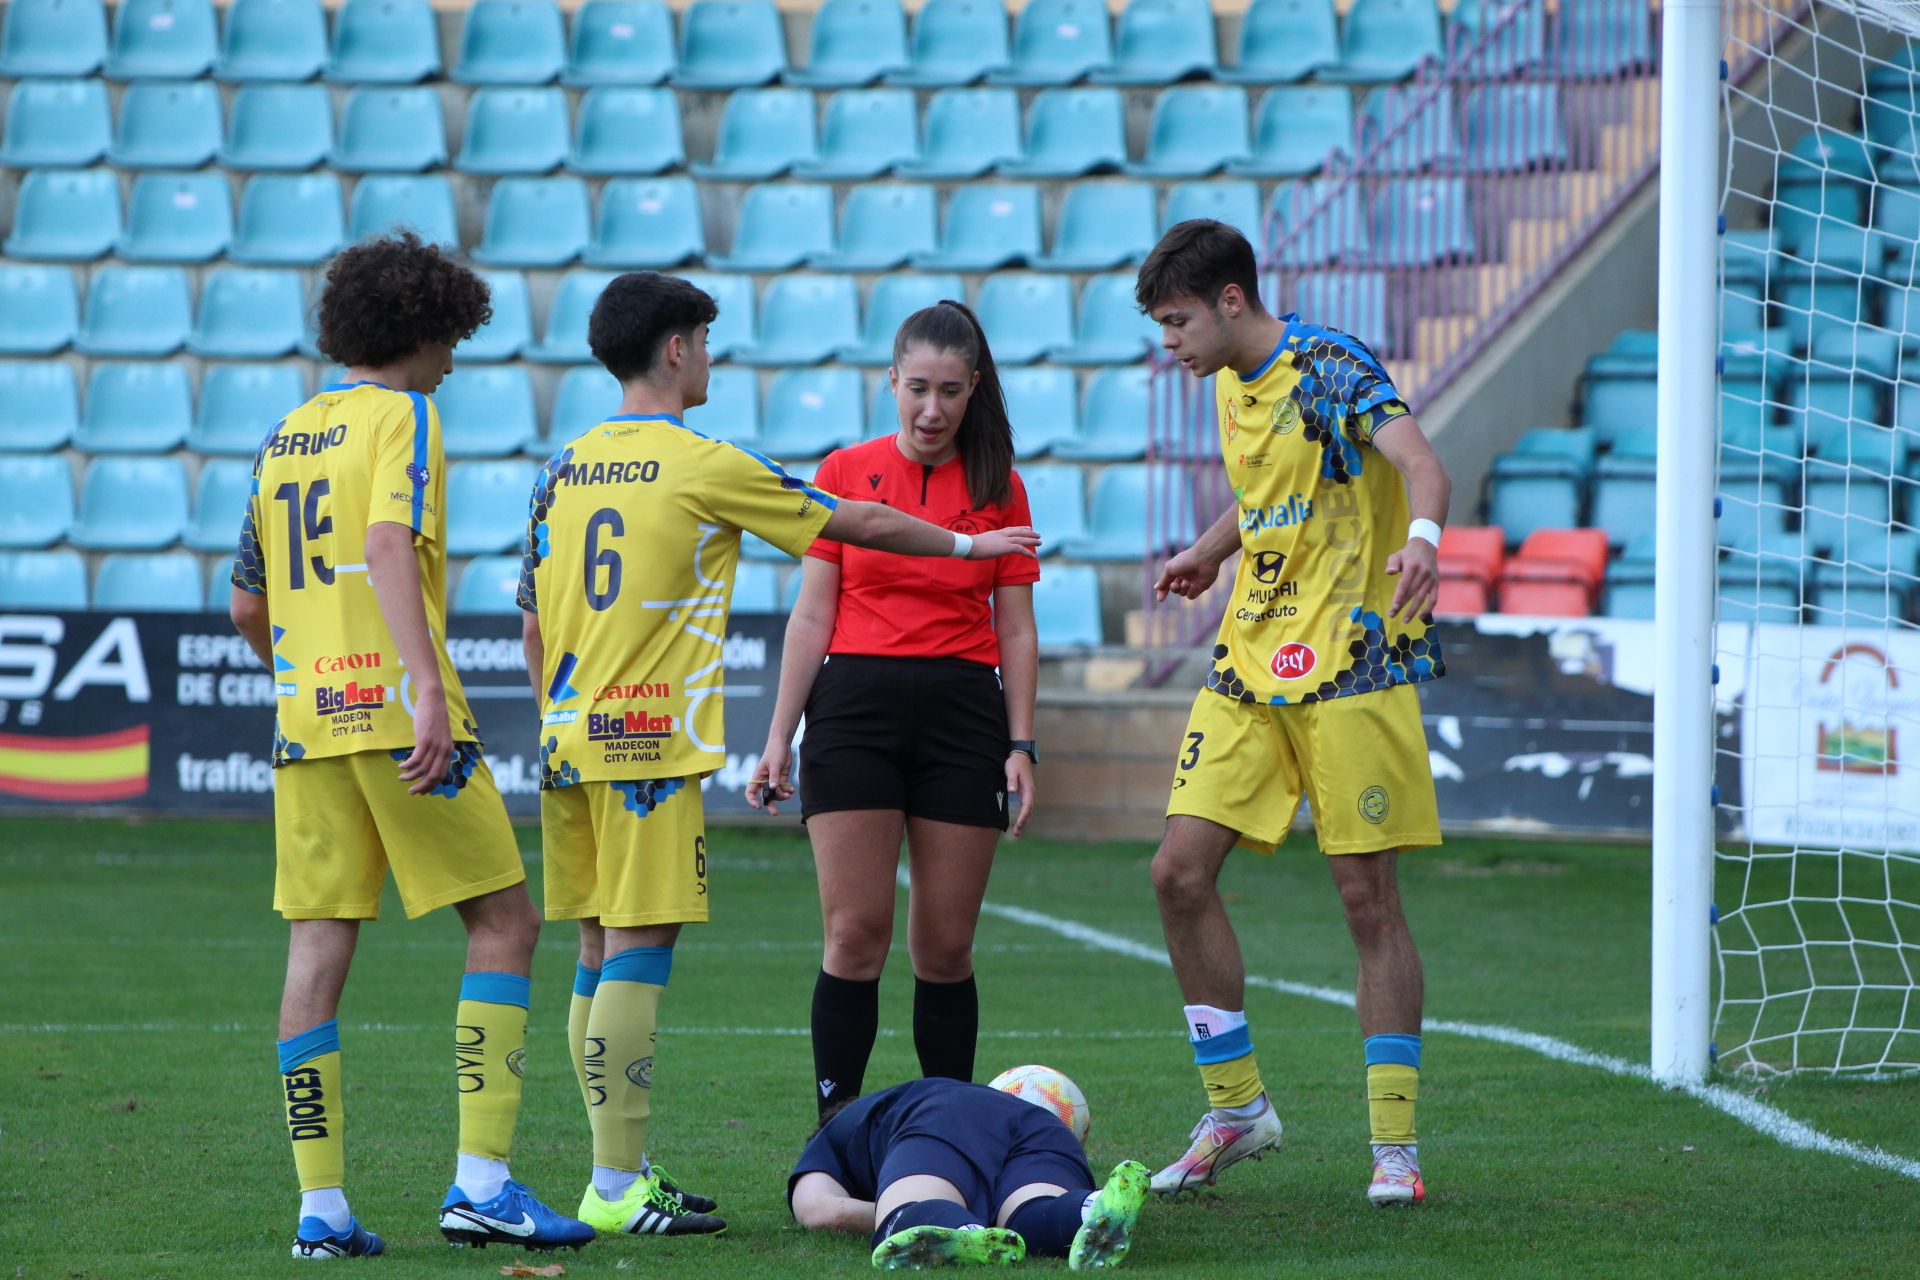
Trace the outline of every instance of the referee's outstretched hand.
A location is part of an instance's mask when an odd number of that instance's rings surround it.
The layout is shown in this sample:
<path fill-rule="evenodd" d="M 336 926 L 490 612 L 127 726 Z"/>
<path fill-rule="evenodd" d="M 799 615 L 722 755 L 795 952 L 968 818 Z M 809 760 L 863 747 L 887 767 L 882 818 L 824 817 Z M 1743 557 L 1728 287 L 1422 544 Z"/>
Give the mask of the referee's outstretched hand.
<path fill-rule="evenodd" d="M 1030 558 L 1037 558 L 1037 549 L 1043 542 L 1038 532 L 1030 526 L 1012 526 L 973 535 L 972 548 L 967 558 L 973 560 L 995 559 L 1012 554 L 1024 555 Z"/>
<path fill-rule="evenodd" d="M 745 798 L 750 807 L 776 816 L 779 811 L 776 803 L 791 799 L 795 792 L 790 780 L 791 766 L 791 745 L 770 739 L 765 748 L 745 790 Z"/>

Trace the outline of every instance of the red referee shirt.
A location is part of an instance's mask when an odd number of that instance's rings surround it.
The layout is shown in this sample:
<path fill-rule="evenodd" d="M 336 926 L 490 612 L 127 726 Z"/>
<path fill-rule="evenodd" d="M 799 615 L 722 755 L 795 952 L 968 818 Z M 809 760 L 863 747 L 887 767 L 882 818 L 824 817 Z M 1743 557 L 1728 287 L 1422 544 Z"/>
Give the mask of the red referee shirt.
<path fill-rule="evenodd" d="M 840 565 L 842 578 L 830 654 L 961 658 L 998 666 L 1000 649 L 993 624 L 992 593 L 999 586 L 1029 584 L 1040 578 L 1037 560 L 1015 554 L 990 561 L 914 557 L 854 547 L 820 537 L 806 554 Z M 854 499 L 878 501 L 944 528 L 971 535 L 1005 527 L 1032 524 L 1024 483 L 1013 473 L 1009 501 L 976 509 L 970 499 L 960 458 L 931 468 L 905 458 L 892 434 L 829 454 L 812 483 L 827 492 Z"/>

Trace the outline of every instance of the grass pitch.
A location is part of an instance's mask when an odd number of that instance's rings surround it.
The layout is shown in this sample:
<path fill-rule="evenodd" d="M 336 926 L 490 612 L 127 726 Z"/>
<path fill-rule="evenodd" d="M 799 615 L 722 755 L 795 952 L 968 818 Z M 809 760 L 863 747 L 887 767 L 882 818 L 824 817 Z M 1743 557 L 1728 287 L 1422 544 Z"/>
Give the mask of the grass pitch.
<path fill-rule="evenodd" d="M 1910 1275 L 1919 1211 L 1914 1182 L 1834 1156 L 1792 1150 L 1682 1095 L 1486 1040 L 1429 1032 L 1419 1116 L 1429 1203 L 1413 1211 L 1377 1212 L 1362 1197 L 1368 1167 L 1359 1037 L 1350 1009 L 1254 987 L 1247 1000 L 1263 1070 L 1289 1129 L 1282 1155 L 1231 1170 L 1215 1192 L 1146 1210 L 1127 1272 L 1217 1277 L 1874 1276 Z M 286 928 L 270 911 L 271 829 L 267 824 L 5 820 L 0 835 L 0 1277 L 255 1277 L 285 1270 L 298 1199 L 278 1111 L 274 1034 Z M 820 930 L 807 845 L 795 828 L 713 831 L 714 924 L 687 932 L 663 1008 L 650 1149 L 685 1184 L 718 1197 L 733 1229 L 720 1240 L 610 1239 L 559 1257 L 569 1276 L 850 1276 L 868 1271 L 864 1243 L 798 1232 L 783 1207 L 784 1174 L 813 1123 L 806 1021 Z M 1428 969 L 1428 1017 L 1538 1031 L 1637 1062 L 1646 1053 L 1648 874 L 1644 849 L 1458 839 L 1403 864 L 1407 908 Z M 350 1196 L 360 1217 L 389 1240 L 386 1258 L 342 1265 L 387 1277 L 496 1276 L 517 1254 L 447 1249 L 434 1218 L 451 1173 L 455 1123 L 448 1034 L 461 968 L 460 925 L 450 911 L 408 925 L 390 900 L 386 920 L 366 927 L 342 1012 Z M 982 1078 L 1015 1062 L 1043 1061 L 1072 1073 L 1090 1095 L 1096 1172 L 1132 1156 L 1155 1168 L 1178 1153 L 1203 1104 L 1168 969 L 992 915 L 978 933 Z M 1224 880 L 1252 974 L 1335 988 L 1351 984 L 1352 954 L 1321 859 L 1297 841 L 1273 861 L 1238 854 Z M 556 1207 L 571 1210 L 586 1183 L 591 1150 L 562 1038 L 573 960 L 571 925 L 551 925 L 539 949 L 515 1174 Z M 989 898 L 1158 947 L 1145 844 L 1074 846 L 1029 841 L 1004 845 Z M 1766 1100 L 1831 1135 L 1920 1158 L 1920 1082 L 1804 1082 L 1773 1086 Z M 889 969 L 870 1087 L 915 1075 L 909 1027 L 910 974 L 903 953 Z"/>

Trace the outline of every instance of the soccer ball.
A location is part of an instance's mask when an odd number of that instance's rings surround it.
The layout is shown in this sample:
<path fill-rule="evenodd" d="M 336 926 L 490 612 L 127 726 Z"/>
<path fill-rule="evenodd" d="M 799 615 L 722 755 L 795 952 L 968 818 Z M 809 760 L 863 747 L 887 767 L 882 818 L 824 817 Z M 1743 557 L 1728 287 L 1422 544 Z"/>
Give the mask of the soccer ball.
<path fill-rule="evenodd" d="M 1090 1126 L 1090 1111 L 1085 1095 L 1071 1079 L 1059 1071 L 1043 1065 L 1031 1064 L 1009 1068 L 989 1082 L 991 1087 L 1047 1110 L 1068 1126 L 1082 1143 L 1086 1141 Z"/>

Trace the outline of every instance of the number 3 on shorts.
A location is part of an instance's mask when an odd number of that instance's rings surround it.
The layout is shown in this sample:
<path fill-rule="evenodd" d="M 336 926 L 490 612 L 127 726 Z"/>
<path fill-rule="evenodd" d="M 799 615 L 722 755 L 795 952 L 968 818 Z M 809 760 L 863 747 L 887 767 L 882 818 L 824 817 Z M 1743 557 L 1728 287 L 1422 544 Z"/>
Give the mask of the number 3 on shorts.
<path fill-rule="evenodd" d="M 1190 732 L 1186 735 L 1187 747 L 1180 761 L 1179 768 L 1183 771 L 1191 771 L 1199 761 L 1200 749 L 1204 741 L 1205 735 L 1200 732 Z"/>

